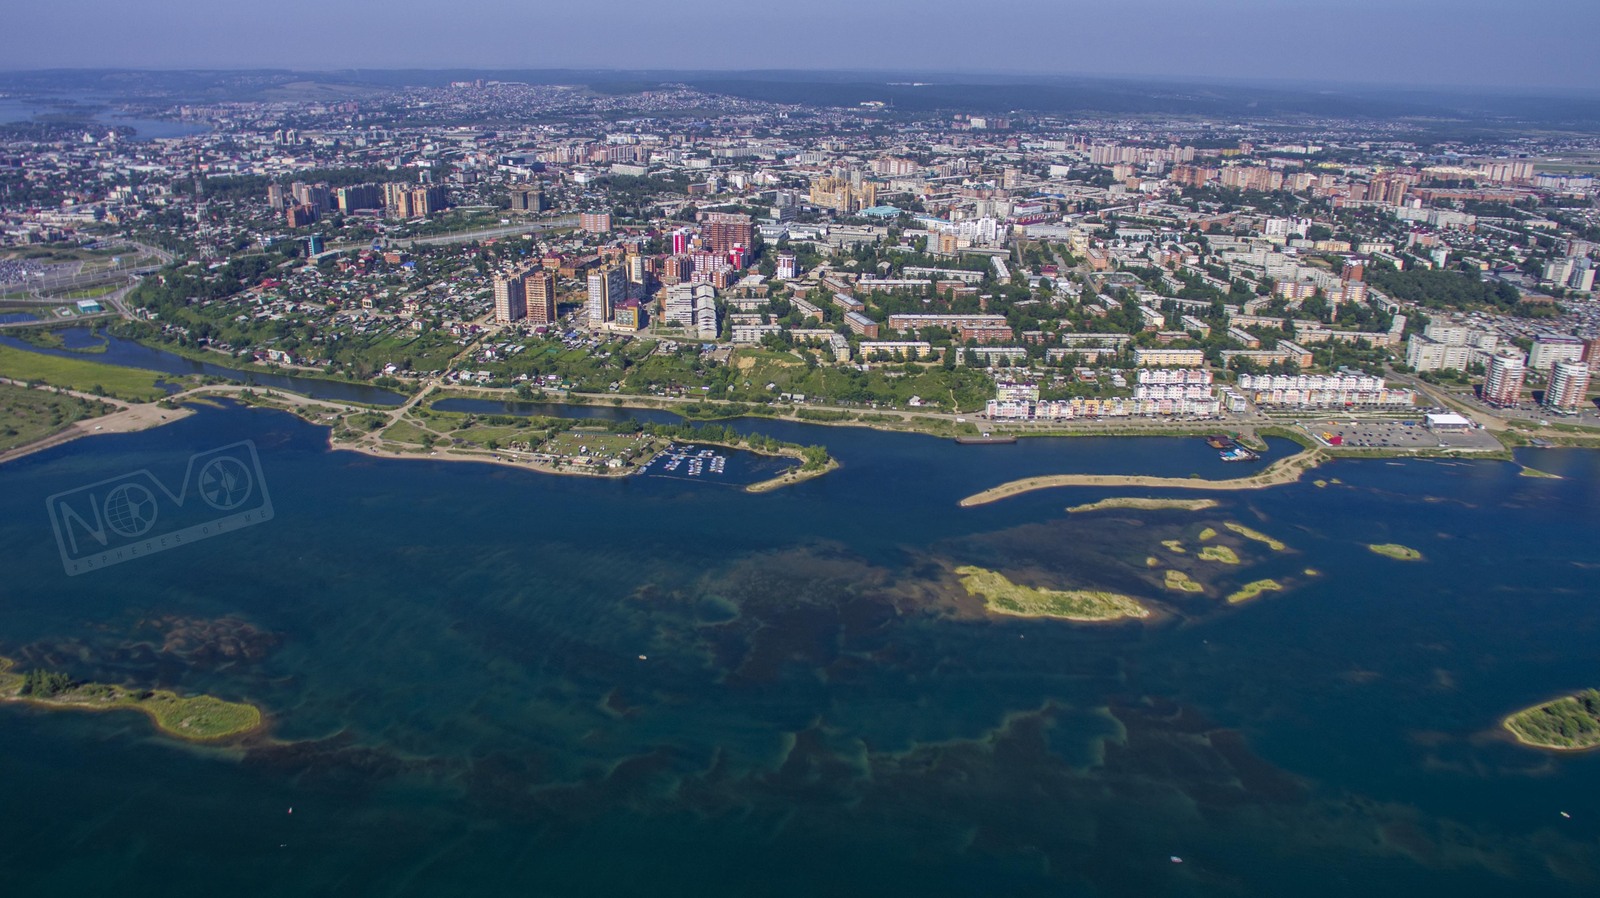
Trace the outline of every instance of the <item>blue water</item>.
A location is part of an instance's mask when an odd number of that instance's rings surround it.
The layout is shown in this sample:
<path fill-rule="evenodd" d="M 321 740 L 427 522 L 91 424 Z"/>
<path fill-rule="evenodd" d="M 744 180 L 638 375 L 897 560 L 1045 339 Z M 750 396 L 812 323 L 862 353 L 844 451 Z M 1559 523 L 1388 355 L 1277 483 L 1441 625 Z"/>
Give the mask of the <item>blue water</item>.
<path fill-rule="evenodd" d="M 0 123 L 28 122 L 38 117 L 75 111 L 74 105 L 63 101 L 74 100 L 85 104 L 100 105 L 115 102 L 106 98 L 88 95 L 75 95 L 61 98 L 0 98 Z M 183 122 L 141 118 L 119 114 L 115 108 L 105 108 L 93 114 L 93 120 L 105 126 L 126 126 L 134 129 L 134 140 L 182 137 L 205 133 L 210 130 L 208 126 Z"/>
<path fill-rule="evenodd" d="M 196 374 L 220 378 L 236 382 L 291 391 L 320 400 L 394 406 L 404 403 L 406 397 L 394 392 L 362 384 L 300 376 L 241 370 L 195 360 L 119 337 L 92 331 L 87 328 L 68 328 L 56 331 L 63 339 L 63 348 L 40 347 L 10 336 L 0 335 L 0 345 L 58 356 L 178 375 Z"/>
<path fill-rule="evenodd" d="M 1081 471 L 1237 477 L 1199 439 L 1070 439 L 975 447 L 919 436 L 749 419 L 736 425 L 831 449 L 843 467 L 821 478 L 760 496 L 679 479 L 563 477 L 470 463 L 378 459 L 327 449 L 326 431 L 275 411 L 212 408 L 159 430 L 81 440 L 0 466 L 0 538 L 10 550 L 0 589 L 0 654 L 82 677 L 246 698 L 268 711 L 269 733 L 223 748 L 188 747 L 156 735 L 142 717 L 0 708 L 0 865 L 14 894 L 751 895 L 1591 895 L 1600 881 L 1600 755 L 1554 757 L 1510 744 L 1494 731 L 1505 712 L 1597 682 L 1600 456 L 1568 449 L 1527 453 L 1524 460 L 1565 480 L 1526 479 L 1506 462 L 1334 461 L 1300 484 L 1221 494 L 1213 511 L 1064 513 L 1066 506 L 1146 490 L 1052 489 L 963 510 L 960 497 L 1023 475 Z M 79 577 L 65 577 L 43 503 L 48 495 L 140 468 L 178 479 L 189 455 L 241 439 L 255 441 L 278 516 L 265 524 Z M 949 568 L 976 563 L 1038 585 L 1111 589 L 1140 597 L 1159 611 L 1149 622 L 1098 625 L 985 617 L 955 585 Z M 1200 528 L 1237 520 L 1290 544 L 1281 554 L 1223 533 L 1245 562 L 1236 568 L 1194 560 Z M 1291 588 L 1236 607 L 1220 599 L 1239 584 L 1270 576 Z M 1195 597 L 1161 589 L 1160 567 L 1191 569 L 1209 593 Z M 1423 562 L 1389 561 L 1364 546 L 1395 541 L 1423 551 Z"/>

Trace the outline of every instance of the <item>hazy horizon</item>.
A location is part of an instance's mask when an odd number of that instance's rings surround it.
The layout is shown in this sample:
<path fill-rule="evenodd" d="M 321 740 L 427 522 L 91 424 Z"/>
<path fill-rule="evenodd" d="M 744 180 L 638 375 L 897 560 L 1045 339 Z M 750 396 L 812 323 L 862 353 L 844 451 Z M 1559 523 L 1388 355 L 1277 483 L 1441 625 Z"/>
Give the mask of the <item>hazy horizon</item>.
<path fill-rule="evenodd" d="M 793 7 L 749 8 L 723 0 L 708 0 L 690 9 L 632 0 L 606 8 L 602 19 L 585 8 L 532 9 L 508 0 L 463 0 L 448 7 L 411 0 L 395 0 L 378 15 L 339 0 L 285 0 L 269 10 L 169 0 L 132 16 L 103 0 L 62 0 L 15 10 L 0 48 L 6 70 L 77 69 L 272 69 L 315 72 L 410 69 L 660 71 L 930 72 L 974 76 L 1142 78 L 1439 88 L 1588 91 L 1600 82 L 1600 54 L 1593 53 L 1592 36 L 1600 30 L 1600 5 L 1557 0 L 1532 0 L 1513 6 L 1493 0 L 1416 0 L 1403 6 L 1378 0 L 1353 0 L 1336 11 L 1301 0 L 1131 0 L 1114 5 L 1020 0 L 978 8 L 942 0 L 887 0 L 869 7 L 829 0 Z"/>

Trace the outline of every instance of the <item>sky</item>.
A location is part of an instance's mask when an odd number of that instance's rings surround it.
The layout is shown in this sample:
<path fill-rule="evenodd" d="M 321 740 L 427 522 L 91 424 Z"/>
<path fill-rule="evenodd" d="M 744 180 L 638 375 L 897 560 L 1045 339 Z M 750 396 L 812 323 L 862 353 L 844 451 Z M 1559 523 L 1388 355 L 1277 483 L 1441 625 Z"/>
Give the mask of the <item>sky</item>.
<path fill-rule="evenodd" d="M 6 12 L 0 35 L 0 69 L 77 68 L 278 68 L 332 70 L 348 68 L 847 69 L 1038 73 L 1508 88 L 1547 87 L 1587 90 L 1600 88 L 1600 3 L 1595 0 L 934 0 L 614 0 L 554 4 L 532 0 L 278 0 L 253 4 L 210 0 L 52 0 L 18 5 Z"/>

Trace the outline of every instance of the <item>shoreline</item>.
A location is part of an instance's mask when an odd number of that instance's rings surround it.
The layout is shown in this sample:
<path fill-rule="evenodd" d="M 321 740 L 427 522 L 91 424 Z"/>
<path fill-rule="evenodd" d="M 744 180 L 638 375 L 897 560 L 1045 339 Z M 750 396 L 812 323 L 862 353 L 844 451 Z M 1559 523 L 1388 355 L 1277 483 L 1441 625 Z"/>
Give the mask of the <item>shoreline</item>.
<path fill-rule="evenodd" d="M 145 404 L 93 396 L 102 401 L 121 402 L 123 410 L 77 422 L 36 442 L 0 452 L 0 465 L 96 433 L 137 432 L 184 418 L 194 413 L 183 404 L 186 399 L 218 394 L 250 405 L 288 412 L 321 427 L 329 424 L 302 412 L 307 406 L 349 412 L 394 413 L 447 398 L 468 398 L 516 403 L 540 403 L 558 406 L 628 408 L 672 412 L 672 401 L 642 397 L 576 395 L 584 398 L 576 403 L 563 398 L 524 399 L 498 388 L 455 389 L 429 385 L 398 407 L 370 406 L 364 403 L 317 399 L 284 389 L 244 384 L 207 384 Z M 1304 451 L 1276 461 L 1254 476 L 1221 480 L 1130 475 L 1046 475 L 1002 484 L 960 500 L 961 508 L 985 504 L 1025 492 L 1061 486 L 1130 487 L 1208 491 L 1226 491 L 1256 489 L 1296 482 L 1306 471 L 1331 458 L 1460 457 L 1456 452 L 1437 452 L 1365 450 L 1347 452 L 1310 445 L 1285 428 L 1272 427 L 1256 436 L 1284 436 L 1306 447 Z M 895 415 L 901 424 L 883 421 L 812 421 L 785 410 L 785 414 L 739 414 L 717 419 L 680 416 L 687 425 L 744 418 L 833 427 L 851 427 L 948 439 L 950 435 L 916 427 L 915 418 L 942 422 L 954 414 L 864 411 L 858 414 Z M 596 477 L 628 476 L 595 471 L 550 467 L 493 454 L 456 450 L 430 455 L 335 442 L 330 429 L 330 448 L 351 450 L 374 457 L 442 461 L 473 461 L 553 474 Z M 1146 429 L 1079 430 L 1017 433 L 1017 437 L 1177 437 L 1201 435 L 1215 430 L 1214 422 L 1190 427 L 1156 426 Z M 812 479 L 839 467 L 836 459 L 822 471 L 792 472 L 744 487 L 747 492 L 760 493 Z M 1493 458 L 1511 454 L 1509 447 L 1496 453 L 1477 453 L 1478 457 Z M 237 394 L 255 393 L 251 399 Z M 176 403 L 169 409 L 161 403 Z"/>
<path fill-rule="evenodd" d="M 81 419 L 35 441 L 0 452 L 0 465 L 69 443 L 81 438 L 114 434 L 140 432 L 173 423 L 194 414 L 194 410 L 182 405 L 167 408 L 158 403 L 121 403 L 123 407 L 117 411 L 96 417 Z M 116 404 L 118 400 L 96 397 L 101 401 Z"/>
<path fill-rule="evenodd" d="M 1009 482 L 964 498 L 958 503 L 960 507 L 971 507 L 990 503 L 1037 490 L 1069 486 L 1137 487 L 1208 491 L 1232 491 L 1260 489 L 1297 482 L 1309 471 L 1326 461 L 1331 456 L 1319 449 L 1309 449 L 1277 461 L 1253 476 L 1220 480 L 1132 475 L 1068 474 L 1038 476 Z"/>
<path fill-rule="evenodd" d="M 273 400 L 279 397 L 263 395 L 249 402 L 250 406 L 286 412 L 317 426 L 329 426 L 328 445 L 331 450 L 349 451 L 377 458 L 407 460 L 474 462 L 498 465 L 544 474 L 620 480 L 641 473 L 643 465 L 616 472 L 610 468 L 558 467 L 520 458 L 509 450 L 447 448 L 440 450 L 419 449 L 415 451 L 392 450 L 381 444 L 341 442 L 335 439 L 335 428 L 302 412 L 303 408 L 321 402 L 294 394 L 297 400 L 278 405 Z M 822 469 L 803 473 L 797 468 L 744 487 L 745 491 L 755 493 L 766 492 L 814 478 L 837 468 L 837 460 L 830 459 L 830 464 Z M 799 450 L 787 449 L 771 452 L 720 441 L 692 440 L 695 445 L 714 446 L 771 457 L 803 458 Z"/>

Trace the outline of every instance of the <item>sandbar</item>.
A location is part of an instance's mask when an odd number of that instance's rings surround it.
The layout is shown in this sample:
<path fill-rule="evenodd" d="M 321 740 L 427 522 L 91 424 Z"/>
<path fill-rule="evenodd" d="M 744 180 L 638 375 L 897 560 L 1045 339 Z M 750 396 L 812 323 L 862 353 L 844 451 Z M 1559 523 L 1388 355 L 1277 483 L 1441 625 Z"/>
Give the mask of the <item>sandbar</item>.
<path fill-rule="evenodd" d="M 1227 491 L 1261 489 L 1295 482 L 1328 457 L 1320 450 L 1313 448 L 1279 460 L 1251 477 L 1218 480 L 1130 475 L 1063 474 L 1025 478 L 988 489 L 962 499 L 958 505 L 964 507 L 982 505 L 1036 490 L 1067 486 L 1136 487 L 1210 491 Z"/>

